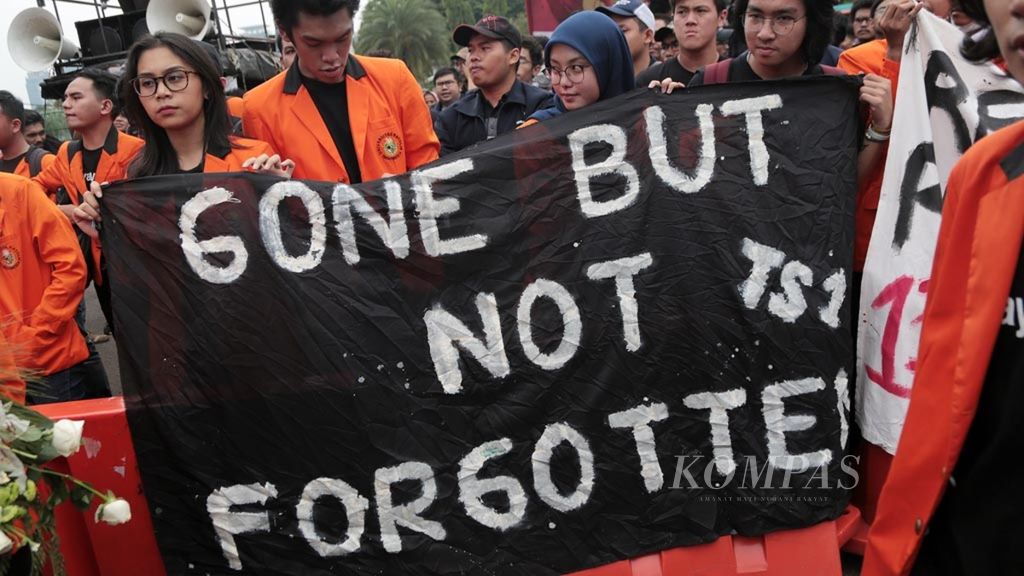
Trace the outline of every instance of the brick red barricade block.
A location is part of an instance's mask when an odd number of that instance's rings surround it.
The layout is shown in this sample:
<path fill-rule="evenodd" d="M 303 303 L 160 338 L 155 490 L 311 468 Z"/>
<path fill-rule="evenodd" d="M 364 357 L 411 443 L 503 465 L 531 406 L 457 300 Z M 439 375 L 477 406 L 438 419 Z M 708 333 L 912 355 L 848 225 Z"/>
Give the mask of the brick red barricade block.
<path fill-rule="evenodd" d="M 859 511 L 851 506 L 839 520 L 820 523 L 807 528 L 770 533 L 760 537 L 724 536 L 713 542 L 699 546 L 673 548 L 660 553 L 623 561 L 574 573 L 568 576 L 791 576 L 799 575 L 838 576 L 842 571 L 839 549 L 850 538 L 861 519 Z"/>
<path fill-rule="evenodd" d="M 82 449 L 72 457 L 54 462 L 56 469 L 69 472 L 103 492 L 111 490 L 130 503 L 133 519 L 125 525 L 111 526 L 93 521 L 97 504 L 87 511 L 80 512 L 68 503 L 58 513 L 58 531 L 68 574 L 88 576 L 95 574 L 103 576 L 164 576 L 165 572 L 156 543 L 151 518 L 143 492 L 122 398 L 111 398 L 35 406 L 37 410 L 53 420 L 65 418 L 85 421 Z"/>

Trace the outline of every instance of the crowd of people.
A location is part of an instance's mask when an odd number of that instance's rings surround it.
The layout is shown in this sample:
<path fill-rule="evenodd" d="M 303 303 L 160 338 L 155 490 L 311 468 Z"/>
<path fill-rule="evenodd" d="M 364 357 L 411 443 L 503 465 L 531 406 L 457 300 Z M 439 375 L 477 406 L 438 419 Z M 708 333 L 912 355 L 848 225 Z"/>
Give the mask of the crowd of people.
<path fill-rule="evenodd" d="M 836 14 L 831 0 L 671 0 L 672 14 L 654 14 L 645 0 L 624 0 L 570 16 L 547 38 L 525 36 L 506 18 L 495 14 L 454 28 L 451 38 L 461 50 L 431 76 L 425 90 L 401 60 L 351 53 L 357 0 L 273 0 L 271 4 L 279 35 L 282 72 L 237 99 L 226 96 L 223 68 L 213 47 L 170 32 L 143 37 L 129 49 L 122 78 L 89 67 L 74 74 L 61 105 L 74 139 L 63 143 L 48 135 L 41 117 L 8 92 L 0 91 L 0 204 L 0 331 L 20 364 L 40 379 L 27 400 L 38 403 L 109 396 L 111 388 L 95 346 L 110 336 L 85 333 L 83 292 L 92 283 L 110 330 L 113 326 L 104 254 L 97 232 L 104 182 L 144 176 L 250 170 L 284 177 L 358 183 L 402 173 L 505 134 L 637 89 L 671 92 L 707 84 L 769 80 L 825 74 L 863 75 L 861 97 L 866 113 L 857 170 L 859 178 L 854 269 L 862 271 L 879 198 L 904 40 L 918 11 L 928 10 L 964 31 L 964 52 L 977 60 L 991 60 L 1015 77 L 1024 80 L 1024 0 L 856 0 L 847 16 Z M 1019 123 L 992 136 L 969 153 L 951 179 L 932 290 L 922 341 L 926 353 L 917 372 L 938 377 L 954 371 L 952 353 L 927 356 L 928 346 L 955 351 L 957 330 L 944 329 L 946 306 L 956 308 L 965 259 L 975 257 L 954 246 L 983 231 L 952 217 L 961 214 L 972 224 L 981 195 L 1001 187 L 1015 188 L 1015 201 L 997 217 L 1016 219 L 1010 246 L 1019 249 L 1024 207 L 1021 185 L 1024 127 Z M 981 486 L 956 489 L 957 503 L 944 502 L 919 563 L 938 573 L 999 573 L 1001 555 L 963 532 L 980 528 L 965 506 L 981 506 Z M 1001 336 L 989 363 L 980 365 L 969 393 L 975 404 L 985 382 L 984 410 L 1004 426 L 988 426 L 985 437 L 1015 451 L 1023 442 L 1011 424 L 1021 413 L 1020 403 L 1004 404 L 1020 392 L 984 379 L 988 367 L 997 367 L 1001 382 L 1024 382 L 1020 338 L 1004 343 Z M 876 541 L 874 563 L 901 573 L 924 536 L 918 517 L 916 530 L 883 521 L 886 540 Z M 1024 279 L 1019 255 L 996 275 L 1003 282 L 981 298 L 1001 305 L 1011 288 L 1019 295 Z M 913 432 L 938 409 L 928 387 L 915 387 L 907 428 Z M 956 421 L 946 479 L 965 435 L 975 433 L 970 410 Z M 924 496 L 926 520 L 942 497 L 937 487 Z M 897 458 L 896 478 L 915 469 Z M 986 455 L 975 447 L 971 457 L 984 463 Z"/>

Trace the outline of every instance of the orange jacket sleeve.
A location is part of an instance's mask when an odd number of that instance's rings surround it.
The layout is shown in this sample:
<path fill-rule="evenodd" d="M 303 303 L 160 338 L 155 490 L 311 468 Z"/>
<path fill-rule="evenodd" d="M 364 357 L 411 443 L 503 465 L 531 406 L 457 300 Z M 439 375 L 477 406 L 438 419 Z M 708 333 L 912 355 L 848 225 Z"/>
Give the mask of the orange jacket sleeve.
<path fill-rule="evenodd" d="M 422 96 L 422 91 L 407 67 L 403 64 L 401 69 L 404 74 L 401 83 L 397 88 L 402 96 L 401 101 L 402 126 L 404 131 L 403 139 L 407 148 L 406 159 L 406 170 L 412 170 L 435 160 L 439 158 L 440 143 L 434 131 L 430 113 Z"/>
<path fill-rule="evenodd" d="M 258 106 L 254 105 L 248 105 L 243 108 L 243 131 L 248 138 L 262 141 L 268 144 L 275 150 L 280 150 L 282 149 L 275 140 L 273 132 L 263 121 L 257 111 Z"/>
<path fill-rule="evenodd" d="M 41 185 L 47 196 L 53 201 L 55 200 L 57 191 L 64 183 L 62 163 L 57 161 L 58 157 L 63 158 L 67 158 L 67 143 L 65 143 L 59 151 L 57 156 L 49 155 L 43 159 L 43 170 L 31 180 Z"/>
<path fill-rule="evenodd" d="M 52 267 L 51 283 L 44 289 L 41 301 L 28 318 L 28 324 L 40 332 L 46 334 L 56 334 L 62 331 L 67 322 L 74 322 L 75 313 L 84 293 L 86 278 L 86 266 L 75 234 L 69 222 L 55 205 L 48 201 L 42 189 L 34 182 L 27 198 L 29 225 L 41 259 Z"/>
<path fill-rule="evenodd" d="M 13 351 L 2 332 L 0 332 L 0 396 L 13 400 L 22 404 L 25 404 L 26 386 L 19 373 L 15 360 Z"/>

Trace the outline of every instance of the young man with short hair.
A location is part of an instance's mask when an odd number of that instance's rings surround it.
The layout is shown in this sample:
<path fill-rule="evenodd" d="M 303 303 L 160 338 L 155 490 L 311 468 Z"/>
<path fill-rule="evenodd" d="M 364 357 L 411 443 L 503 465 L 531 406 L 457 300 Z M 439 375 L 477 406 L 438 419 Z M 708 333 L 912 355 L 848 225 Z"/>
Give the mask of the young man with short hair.
<path fill-rule="evenodd" d="M 708 65 L 719 61 L 720 57 L 716 41 L 718 29 L 725 23 L 728 10 L 728 0 L 674 0 L 672 4 L 673 14 L 673 31 L 679 47 L 676 57 L 655 65 L 640 75 L 637 80 L 637 87 L 648 87 L 653 80 L 659 82 L 667 79 L 684 84 L 688 84 L 696 72 Z"/>
<path fill-rule="evenodd" d="M 877 31 L 874 17 L 872 11 L 872 5 L 875 0 L 857 0 L 853 5 L 850 11 L 850 18 L 854 39 L 854 46 L 875 40 Z"/>
<path fill-rule="evenodd" d="M 455 103 L 462 96 L 458 70 L 450 67 L 438 69 L 433 76 L 433 80 L 436 94 L 438 98 L 438 104 L 436 108 L 436 112 L 441 112 Z"/>
<path fill-rule="evenodd" d="M 37 112 L 33 110 L 25 110 L 24 119 L 22 126 L 22 132 L 29 145 L 41 148 L 52 154 L 56 154 L 63 142 L 46 133 L 45 123 L 41 115 Z"/>
<path fill-rule="evenodd" d="M 536 76 L 540 74 L 543 67 L 543 51 L 540 42 L 531 36 L 526 36 L 522 42 L 522 49 L 520 53 L 520 58 L 517 69 L 517 74 L 520 80 L 526 84 L 532 84 Z"/>
<path fill-rule="evenodd" d="M 486 16 L 473 26 L 461 25 L 452 33 L 455 43 L 469 48 L 468 68 L 471 80 L 477 88 L 467 93 L 457 102 L 442 113 L 435 127 L 441 142 L 441 155 L 453 153 L 485 140 L 489 140 L 513 130 L 535 112 L 553 106 L 553 98 L 550 93 L 521 81 L 516 75 L 522 49 L 522 39 L 519 32 L 507 19 L 497 16 Z"/>
<path fill-rule="evenodd" d="M 92 182 L 104 183 L 126 178 L 128 166 L 145 144 L 141 139 L 117 131 L 112 122 L 119 112 L 116 104 L 118 79 L 108 72 L 87 68 L 78 72 L 68 85 L 62 105 L 68 127 L 80 137 L 64 143 L 60 148 L 53 163 L 32 179 L 41 184 L 70 222 L 75 207 L 80 201 Z M 79 244 L 86 252 L 86 265 L 108 327 L 113 327 L 110 287 L 105 278 L 105 262 L 99 244 L 80 237 Z M 88 390 L 89 397 L 110 396 L 109 386 L 101 359 L 90 341 L 87 348 L 88 359 L 76 367 L 75 380 L 81 380 Z M 79 326 L 84 332 L 84 307 L 78 311 Z"/>
<path fill-rule="evenodd" d="M 653 65 L 654 61 L 650 54 L 649 47 L 653 42 L 653 38 L 656 25 L 654 14 L 643 0 L 618 0 L 615 4 L 608 6 L 598 6 L 596 10 L 612 18 L 622 31 L 626 38 L 634 64 L 634 76 L 637 77 Z"/>
<path fill-rule="evenodd" d="M 295 47 L 292 42 L 279 35 L 276 40 L 277 47 L 280 55 L 279 58 L 279 65 L 282 70 L 286 70 L 291 67 L 296 55 Z"/>
<path fill-rule="evenodd" d="M 418 84 L 402 60 L 356 56 L 351 53 L 355 13 L 359 5 L 358 0 L 271 0 L 271 8 L 280 34 L 295 45 L 296 60 L 293 66 L 245 94 L 244 130 L 249 136 L 266 142 L 282 157 L 296 159 L 295 178 L 358 183 L 412 170 L 438 158 L 438 144 L 427 107 Z"/>
<path fill-rule="evenodd" d="M 0 163 L 0 171 L 10 173 L 29 178 L 38 174 L 44 169 L 54 162 L 55 157 L 41 148 L 30 146 L 23 135 L 24 109 L 22 102 L 7 91 L 0 91 L 0 152 L 2 156 Z"/>
<path fill-rule="evenodd" d="M 653 29 L 654 32 L 649 50 L 653 60 L 656 62 L 661 62 L 671 57 L 666 55 L 664 49 L 663 42 L 666 31 L 671 29 L 672 23 L 672 14 L 659 13 L 661 14 L 655 14 L 655 25 Z"/>
<path fill-rule="evenodd" d="M 660 64 L 664 64 L 673 59 L 679 57 L 679 42 L 675 35 L 673 26 L 671 24 L 658 30 L 654 35 L 655 42 L 660 48 L 661 61 Z M 657 64 L 648 69 L 649 71 L 659 65 Z"/>
<path fill-rule="evenodd" d="M 433 77 L 434 87 L 434 93 L 438 99 L 436 105 L 429 107 L 432 121 L 436 125 L 443 111 L 458 101 L 462 94 L 461 89 L 461 84 L 458 71 L 450 66 L 436 70 Z"/>

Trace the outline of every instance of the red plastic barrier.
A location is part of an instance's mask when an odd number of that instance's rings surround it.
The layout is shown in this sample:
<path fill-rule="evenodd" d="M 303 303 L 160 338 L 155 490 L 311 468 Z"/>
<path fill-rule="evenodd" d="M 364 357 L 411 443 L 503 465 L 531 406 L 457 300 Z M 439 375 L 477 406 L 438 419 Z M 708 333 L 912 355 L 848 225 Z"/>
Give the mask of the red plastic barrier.
<path fill-rule="evenodd" d="M 856 531 L 845 546 L 844 551 L 863 556 L 866 547 L 868 531 L 877 511 L 878 501 L 894 457 L 881 448 L 864 440 L 861 444 L 861 457 L 858 468 L 860 476 L 859 481 L 852 497 L 852 502 L 862 510 L 863 520 L 857 527 Z"/>
<path fill-rule="evenodd" d="M 132 521 L 119 527 L 94 522 L 95 505 L 87 512 L 80 512 L 69 503 L 63 504 L 58 511 L 57 523 L 67 574 L 77 576 L 164 576 L 165 572 L 156 544 L 151 518 L 143 492 L 134 450 L 125 416 L 123 398 L 114 398 L 52 404 L 36 406 L 37 410 L 54 420 L 63 418 L 85 420 L 82 449 L 72 457 L 55 461 L 50 466 L 90 483 L 101 492 L 111 490 L 129 502 L 132 512 Z"/>
<path fill-rule="evenodd" d="M 840 519 L 801 529 L 776 532 L 757 537 L 725 536 L 705 545 L 674 548 L 660 553 L 615 563 L 575 573 L 569 576 L 793 576 L 801 575 L 836 576 L 843 574 L 839 551 L 861 521 L 859 511 L 851 505 Z"/>

